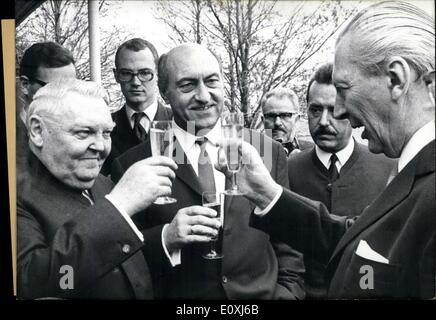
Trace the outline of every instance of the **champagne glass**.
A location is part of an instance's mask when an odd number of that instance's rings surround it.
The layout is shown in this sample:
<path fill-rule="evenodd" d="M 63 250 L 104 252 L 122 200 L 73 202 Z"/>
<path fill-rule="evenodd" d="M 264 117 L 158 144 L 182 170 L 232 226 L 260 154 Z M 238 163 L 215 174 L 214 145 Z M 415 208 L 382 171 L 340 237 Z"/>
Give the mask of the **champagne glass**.
<path fill-rule="evenodd" d="M 228 170 L 232 173 L 232 178 L 231 189 L 225 190 L 225 195 L 241 195 L 246 194 L 238 188 L 236 174 L 241 169 L 242 157 L 239 149 L 242 144 L 243 139 L 244 117 L 242 113 L 236 112 L 227 112 L 222 114 L 221 121 L 223 140 L 223 147 L 226 158 Z"/>
<path fill-rule="evenodd" d="M 223 234 L 224 212 L 223 205 L 224 203 L 223 194 L 218 192 L 202 192 L 202 205 L 209 208 L 214 209 L 217 213 L 216 220 L 217 218 L 221 222 L 221 226 L 218 231 L 218 235 L 209 242 L 210 250 L 206 254 L 202 255 L 203 258 L 208 260 L 219 259 L 223 258 L 222 248 L 223 240 Z"/>
<path fill-rule="evenodd" d="M 150 129 L 150 139 L 152 154 L 154 156 L 165 156 L 171 158 L 173 150 L 173 136 L 172 121 L 152 121 Z M 168 204 L 177 202 L 177 200 L 169 196 L 163 196 L 157 198 L 154 203 L 159 205 L 164 204 Z"/>

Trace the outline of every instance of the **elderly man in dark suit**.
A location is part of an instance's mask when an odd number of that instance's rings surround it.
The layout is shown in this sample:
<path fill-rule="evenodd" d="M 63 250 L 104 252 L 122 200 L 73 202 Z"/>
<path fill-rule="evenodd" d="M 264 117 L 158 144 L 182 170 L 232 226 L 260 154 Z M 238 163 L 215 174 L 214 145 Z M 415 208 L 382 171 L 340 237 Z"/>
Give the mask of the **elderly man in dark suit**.
<path fill-rule="evenodd" d="M 190 206 L 201 205 L 201 196 L 204 191 L 224 191 L 226 184 L 224 175 L 212 168 L 217 158 L 217 144 L 221 138 L 221 130 L 220 117 L 222 112 L 224 96 L 223 77 L 220 62 L 209 50 L 197 44 L 184 44 L 173 49 L 159 59 L 159 89 L 165 100 L 171 105 L 174 116 L 173 124 L 177 150 L 182 150 L 183 158 L 178 168 L 171 195 L 177 199 L 177 203 L 169 205 L 155 205 L 149 208 L 146 213 L 137 216 L 138 225 L 147 229 L 144 233 L 147 242 L 154 244 L 156 252 L 160 252 L 162 257 L 169 256 L 172 263 L 166 266 L 158 263 L 166 259 L 149 260 L 156 291 L 159 297 L 167 298 L 212 299 L 299 299 L 304 298 L 302 275 L 304 268 L 301 254 L 261 232 L 248 226 L 248 219 L 253 208 L 247 200 L 239 196 L 227 197 L 225 203 L 223 254 L 222 260 L 207 260 L 203 258 L 204 248 L 199 241 L 204 231 L 203 220 L 189 211 Z M 262 134 L 247 130 L 244 138 L 258 144 L 258 148 L 263 150 L 273 176 L 281 185 L 288 186 L 285 154 L 280 145 Z M 113 162 L 112 176 L 116 181 L 121 174 L 137 161 L 151 156 L 150 150 L 142 144 L 133 148 Z"/>
<path fill-rule="evenodd" d="M 113 70 L 115 79 L 119 83 L 126 102 L 123 107 L 112 115 L 114 121 L 116 125 L 111 135 L 112 141 L 112 150 L 102 169 L 102 173 L 106 175 L 110 174 L 111 162 L 122 153 L 146 140 L 149 144 L 149 131 L 151 122 L 155 120 L 170 120 L 172 117 L 171 109 L 161 104 L 157 99 L 157 68 L 158 54 L 152 43 L 140 38 L 133 38 L 120 45 L 115 55 L 115 69 Z"/>
<path fill-rule="evenodd" d="M 152 283 L 143 252 L 147 255 L 147 247 L 142 234 L 133 223 L 131 216 L 149 206 L 158 196 L 169 194 L 176 164 L 170 159 L 163 157 L 155 157 L 139 162 L 130 168 L 112 190 L 113 183 L 98 173 L 110 150 L 111 141 L 110 134 L 114 125 L 105 101 L 106 91 L 95 83 L 72 79 L 52 81 L 37 92 L 28 110 L 27 119 L 30 140 L 24 176 L 17 185 L 17 296 L 23 299 L 46 298 L 153 299 Z"/>
<path fill-rule="evenodd" d="M 374 153 L 383 153 L 389 157 L 399 159 L 386 188 L 361 214 L 355 221 L 330 214 L 324 204 L 314 201 L 282 188 L 270 177 L 252 146 L 244 145 L 242 151 L 250 160 L 239 178 L 241 187 L 247 191 L 247 196 L 261 209 L 268 210 L 254 212 L 252 224 L 283 240 L 322 263 L 328 263 L 327 273 L 330 280 L 328 297 L 353 298 L 431 298 L 435 296 L 435 272 L 436 232 L 434 159 L 435 117 L 434 92 L 430 92 L 434 78 L 435 56 L 435 36 L 433 19 L 415 6 L 405 2 L 383 2 L 372 5 L 358 13 L 339 36 L 336 46 L 333 80 L 337 93 L 334 114 L 336 118 L 349 118 L 352 127 L 365 127 L 362 136 L 369 140 L 369 150 Z"/>
<path fill-rule="evenodd" d="M 16 122 L 16 144 L 17 180 L 21 178 L 22 167 L 25 161 L 28 148 L 28 138 L 26 126 L 26 115 L 28 107 L 32 101 L 36 92 L 42 87 L 53 80 L 67 78 L 76 78 L 76 74 L 75 61 L 71 52 L 57 43 L 51 42 L 40 42 L 32 45 L 25 51 L 20 62 L 19 75 L 19 88 L 16 99 L 17 103 L 16 108 L 17 113 Z"/>
<path fill-rule="evenodd" d="M 395 162 L 382 155 L 377 155 L 369 152 L 366 146 L 358 143 L 352 138 L 352 129 L 348 119 L 334 119 L 333 114 L 336 97 L 336 90 L 332 81 L 333 64 L 329 63 L 319 67 L 309 82 L 307 93 L 307 107 L 309 130 L 315 143 L 314 147 L 293 155 L 288 161 L 288 169 L 290 185 L 290 190 L 309 198 L 323 203 L 334 215 L 353 217 L 360 215 L 363 209 L 373 201 L 384 189 L 389 175 Z M 305 254 L 307 298 L 321 298 L 326 296 L 325 280 L 325 266 L 317 263 Z"/>

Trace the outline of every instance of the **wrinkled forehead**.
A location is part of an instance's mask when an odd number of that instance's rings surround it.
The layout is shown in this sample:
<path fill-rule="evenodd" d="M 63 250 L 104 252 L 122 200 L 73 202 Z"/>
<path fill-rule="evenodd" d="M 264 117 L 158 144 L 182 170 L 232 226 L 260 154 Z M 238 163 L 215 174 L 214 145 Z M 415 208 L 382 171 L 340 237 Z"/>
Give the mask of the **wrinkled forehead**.
<path fill-rule="evenodd" d="M 60 124 L 81 124 L 90 126 L 103 127 L 112 126 L 113 121 L 112 120 L 109 108 L 103 99 L 99 97 L 85 95 L 74 92 L 69 92 L 60 100 L 55 112 L 49 117 Z"/>
<path fill-rule="evenodd" d="M 191 77 L 208 76 L 214 74 L 221 75 L 220 66 L 216 58 L 208 49 L 202 48 L 180 47 L 182 48 L 177 48 L 168 54 L 168 60 L 170 76 L 177 79 L 185 77 Z"/>
<path fill-rule="evenodd" d="M 279 95 L 276 95 L 269 97 L 266 101 L 263 108 L 264 112 L 297 112 L 298 110 L 298 106 L 289 96 L 285 95 L 277 96 Z"/>

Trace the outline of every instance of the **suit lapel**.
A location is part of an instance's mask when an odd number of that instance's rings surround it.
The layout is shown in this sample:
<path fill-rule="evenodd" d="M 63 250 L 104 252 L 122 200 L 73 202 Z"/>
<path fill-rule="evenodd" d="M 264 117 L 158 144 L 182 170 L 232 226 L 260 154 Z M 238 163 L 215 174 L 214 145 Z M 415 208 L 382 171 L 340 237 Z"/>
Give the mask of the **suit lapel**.
<path fill-rule="evenodd" d="M 125 106 L 123 106 L 120 110 L 115 113 L 113 119 L 116 124 L 116 128 L 113 130 L 117 132 L 113 136 L 113 142 L 120 151 L 122 153 L 131 147 L 140 143 L 139 139 L 135 135 L 127 117 Z"/>
<path fill-rule="evenodd" d="M 346 232 L 338 244 L 330 260 L 332 260 L 344 249 L 346 245 L 362 232 L 382 217 L 409 195 L 415 181 L 416 177 L 434 171 L 434 140 L 418 153 L 418 154 L 398 175 L 386 188 L 378 198 L 362 212 L 362 213 L 351 228 Z"/>

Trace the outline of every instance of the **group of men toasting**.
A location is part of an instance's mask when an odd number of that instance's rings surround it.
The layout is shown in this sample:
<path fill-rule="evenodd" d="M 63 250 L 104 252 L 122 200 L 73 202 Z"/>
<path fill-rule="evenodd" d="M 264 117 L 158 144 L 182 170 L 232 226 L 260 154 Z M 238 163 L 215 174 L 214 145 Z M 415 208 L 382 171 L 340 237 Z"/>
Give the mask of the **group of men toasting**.
<path fill-rule="evenodd" d="M 210 191 L 222 193 L 230 186 L 233 176 L 223 152 L 221 119 L 224 112 L 224 82 L 221 62 L 213 52 L 199 44 L 184 43 L 159 56 L 152 43 L 138 38 L 128 40 L 119 47 L 115 56 L 114 76 L 125 98 L 125 105 L 117 112 L 110 114 L 105 90 L 95 83 L 75 79 L 74 62 L 61 46 L 51 43 L 35 44 L 27 50 L 21 62 L 20 77 L 26 102 L 17 123 L 22 139 L 17 141 L 17 246 L 18 297 L 25 299 L 48 298 L 138 299 L 259 299 L 350 298 L 430 298 L 435 296 L 436 226 L 434 187 L 434 20 L 411 4 L 401 2 L 383 2 L 372 5 L 358 13 L 341 33 L 336 44 L 334 62 L 320 66 L 308 83 L 306 99 L 309 128 L 314 144 L 305 144 L 298 140 L 293 127 L 298 119 L 298 99 L 290 89 L 274 89 L 261 100 L 266 129 L 271 129 L 271 137 L 245 127 L 242 141 L 231 146 L 241 155 L 242 163 L 236 181 L 242 195 L 226 196 L 222 207 L 224 221 L 216 220 L 217 212 L 202 205 L 202 193 Z M 150 129 L 156 120 L 171 121 L 175 150 L 182 150 L 182 159 L 155 155 L 150 144 Z M 222 227 L 222 259 L 204 259 L 202 254 Z M 70 266 L 74 273 L 73 288 L 60 285 L 61 266 Z M 352 139 L 352 128 L 362 127 L 369 148 Z M 372 285 L 362 286 L 361 266 L 372 268 Z M 163 205 L 153 203 L 159 196 L 173 196 L 177 202 Z M 159 102 L 158 91 L 163 100 L 170 108 Z"/>

